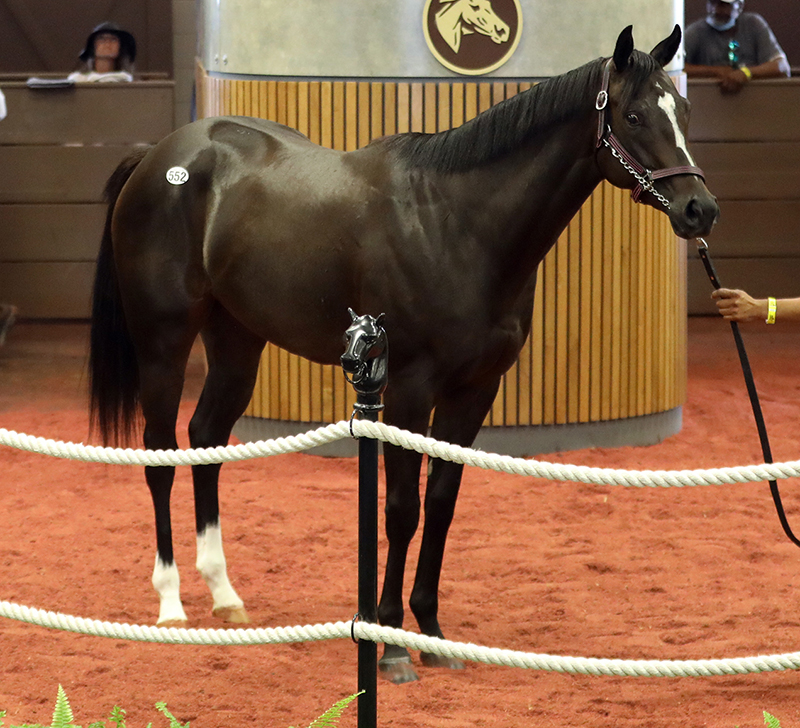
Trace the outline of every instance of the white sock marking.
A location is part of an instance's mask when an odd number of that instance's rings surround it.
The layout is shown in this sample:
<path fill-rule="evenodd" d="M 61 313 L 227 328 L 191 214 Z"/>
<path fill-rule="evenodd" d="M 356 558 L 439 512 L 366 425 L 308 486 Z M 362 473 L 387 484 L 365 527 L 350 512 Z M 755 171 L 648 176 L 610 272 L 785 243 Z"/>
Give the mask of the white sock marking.
<path fill-rule="evenodd" d="M 206 527 L 197 537 L 197 559 L 196 566 L 211 591 L 214 609 L 225 607 L 242 607 L 243 603 L 231 585 L 227 575 L 226 562 L 223 549 L 221 527 L 219 523 Z"/>
<path fill-rule="evenodd" d="M 157 555 L 152 579 L 152 583 L 160 598 L 159 624 L 168 621 L 186 621 L 187 618 L 183 609 L 180 597 L 180 578 L 176 564 L 166 565 Z"/>

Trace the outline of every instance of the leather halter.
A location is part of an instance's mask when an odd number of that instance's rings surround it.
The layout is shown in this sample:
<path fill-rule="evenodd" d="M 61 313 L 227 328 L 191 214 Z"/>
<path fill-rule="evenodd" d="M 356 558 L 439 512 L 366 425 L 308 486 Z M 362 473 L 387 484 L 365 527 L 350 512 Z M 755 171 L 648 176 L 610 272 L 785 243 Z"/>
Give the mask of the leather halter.
<path fill-rule="evenodd" d="M 606 119 L 609 96 L 608 92 L 611 66 L 614 58 L 609 58 L 604 66 L 600 90 L 596 99 L 596 109 L 600 112 L 598 118 L 597 141 L 597 149 L 604 145 L 610 148 L 612 152 L 637 180 L 637 185 L 630 194 L 634 202 L 640 202 L 640 197 L 645 190 L 652 191 L 659 200 L 665 203 L 665 198 L 657 192 L 652 184 L 654 180 L 673 176 L 693 174 L 705 180 L 704 173 L 699 167 L 688 165 L 679 166 L 654 170 L 649 170 L 639 163 L 625 148 L 612 131 L 610 124 Z"/>

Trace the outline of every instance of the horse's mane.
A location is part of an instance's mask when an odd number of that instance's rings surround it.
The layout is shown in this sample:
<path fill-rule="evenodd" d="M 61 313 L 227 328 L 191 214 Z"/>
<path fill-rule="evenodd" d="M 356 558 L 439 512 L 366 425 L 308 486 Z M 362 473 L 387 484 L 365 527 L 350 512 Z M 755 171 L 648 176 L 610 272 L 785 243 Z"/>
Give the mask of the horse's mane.
<path fill-rule="evenodd" d="M 559 76 L 548 79 L 490 108 L 457 128 L 437 133 L 405 133 L 382 139 L 408 165 L 430 168 L 446 173 L 464 171 L 498 159 L 519 146 L 528 138 L 593 108 L 600 86 L 603 67 L 607 59 L 600 58 Z M 660 66 L 651 55 L 634 50 L 627 68 L 623 102 Z"/>

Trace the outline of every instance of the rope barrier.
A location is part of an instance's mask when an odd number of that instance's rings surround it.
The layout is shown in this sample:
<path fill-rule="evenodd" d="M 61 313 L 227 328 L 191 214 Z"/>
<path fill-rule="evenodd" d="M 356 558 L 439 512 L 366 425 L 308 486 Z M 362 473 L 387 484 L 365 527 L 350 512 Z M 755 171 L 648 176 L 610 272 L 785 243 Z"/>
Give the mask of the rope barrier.
<path fill-rule="evenodd" d="M 224 447 L 180 450 L 141 450 L 99 447 L 35 437 L 0 428 L 0 444 L 26 451 L 83 462 L 135 465 L 170 466 L 233 462 L 305 450 L 351 436 L 368 437 L 445 460 L 496 471 L 551 480 L 640 487 L 677 487 L 754 482 L 800 476 L 800 461 L 701 470 L 639 471 L 569 465 L 504 456 L 457 446 L 376 422 L 356 420 L 343 421 L 293 436 Z M 135 641 L 201 645 L 252 645 L 315 641 L 355 637 L 461 659 L 497 665 L 576 674 L 660 677 L 699 677 L 767 672 L 800 668 L 800 652 L 740 658 L 695 660 L 630 660 L 553 656 L 453 642 L 359 621 L 278 628 L 230 629 L 204 629 L 168 628 L 105 622 L 45 611 L 0 601 L 0 616 L 32 624 L 71 632 Z"/>
<path fill-rule="evenodd" d="M 72 460 L 96 463 L 163 466 L 198 465 L 233 462 L 301 451 L 351 437 L 351 426 L 355 437 L 368 437 L 445 460 L 494 471 L 564 482 L 579 482 L 588 484 L 662 488 L 759 482 L 800 476 L 800 461 L 698 470 L 645 470 L 641 471 L 561 464 L 494 454 L 450 444 L 381 423 L 356 419 L 352 422 L 343 421 L 293 436 L 214 448 L 178 450 L 141 450 L 88 446 L 79 443 L 56 441 L 0 428 L 0 444 L 35 453 Z"/>
<path fill-rule="evenodd" d="M 796 669 L 800 668 L 800 652 L 739 658 L 692 660 L 631 660 L 576 657 L 531 653 L 445 640 L 360 621 L 341 622 L 278 628 L 216 629 L 195 629 L 123 624 L 88 619 L 17 605 L 2 600 L 0 604 L 0 616 L 35 625 L 81 634 L 143 642 L 192 645 L 237 646 L 292 643 L 355 638 L 402 646 L 409 649 L 494 665 L 563 673 L 602 676 L 653 677 L 702 677 L 747 674 Z"/>

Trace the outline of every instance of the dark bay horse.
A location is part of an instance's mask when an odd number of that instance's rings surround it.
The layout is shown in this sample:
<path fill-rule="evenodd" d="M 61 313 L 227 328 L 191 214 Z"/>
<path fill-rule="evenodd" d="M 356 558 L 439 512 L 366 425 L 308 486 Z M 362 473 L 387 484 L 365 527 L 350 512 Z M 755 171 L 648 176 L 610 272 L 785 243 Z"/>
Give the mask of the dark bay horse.
<path fill-rule="evenodd" d="M 90 365 L 93 422 L 108 443 L 130 435 L 141 407 L 146 448 L 177 448 L 175 426 L 188 356 L 198 334 L 205 345 L 208 367 L 204 388 L 188 430 L 193 448 L 223 445 L 251 397 L 262 349 L 268 341 L 316 362 L 338 364 L 350 308 L 361 313 L 384 313 L 391 346 L 384 422 L 419 433 L 426 432 L 433 411 L 432 437 L 466 447 L 472 443 L 494 399 L 503 373 L 512 365 L 529 333 L 537 266 L 601 179 L 635 191 L 642 201 L 660 208 L 665 201 L 674 231 L 685 238 L 708 234 L 719 212 L 684 144 L 689 110 L 663 69 L 679 47 L 681 32 L 677 28 L 649 54 L 635 51 L 630 27 L 620 34 L 613 55 L 546 81 L 490 109 L 459 128 L 435 134 L 402 134 L 377 140 L 360 150 L 344 153 L 316 146 L 300 133 L 278 124 L 250 118 L 208 118 L 181 128 L 153 148 L 123 162 L 108 182 L 109 211 L 98 262 L 93 304 Z M 408 547 L 419 523 L 421 454 L 385 447 L 387 562 L 379 609 L 380 622 L 397 628 L 403 625 L 402 587 Z M 423 634 L 439 636 L 438 589 L 447 532 L 452 520 L 463 467 L 433 459 L 427 481 L 424 530 L 410 606 Z M 193 467 L 197 537 L 197 567 L 212 591 L 214 613 L 229 622 L 247 621 L 243 603 L 229 582 L 223 552 L 217 496 L 219 465 Z M 156 514 L 157 552 L 153 583 L 160 597 L 159 624 L 185 621 L 172 545 L 169 500 L 175 469 L 151 466 L 145 470 Z M 381 661 L 382 672 L 397 683 L 416 678 L 406 650 L 388 646 Z M 656 172 L 643 188 L 631 174 L 631 159 Z M 424 664 L 458 667 L 458 661 L 423 654 Z"/>

